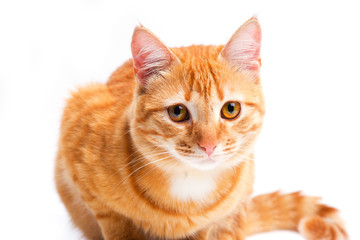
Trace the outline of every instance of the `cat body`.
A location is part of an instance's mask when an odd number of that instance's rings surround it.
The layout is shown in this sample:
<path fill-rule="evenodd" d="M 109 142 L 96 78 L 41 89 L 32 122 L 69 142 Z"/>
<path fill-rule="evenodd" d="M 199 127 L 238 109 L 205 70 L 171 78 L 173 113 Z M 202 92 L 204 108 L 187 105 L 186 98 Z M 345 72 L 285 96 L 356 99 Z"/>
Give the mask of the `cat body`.
<path fill-rule="evenodd" d="M 255 233 L 279 229 L 298 230 L 308 239 L 345 239 L 346 235 L 336 210 L 318 203 L 318 198 L 302 196 L 298 193 L 283 195 L 279 193 L 268 194 L 251 199 L 254 176 L 253 145 L 260 130 L 265 110 L 259 75 L 260 61 L 260 27 L 256 18 L 250 18 L 233 36 L 225 46 L 194 46 L 169 49 L 148 30 L 138 26 L 133 34 L 132 48 L 133 58 L 115 71 L 106 84 L 94 84 L 78 90 L 68 102 L 63 115 L 56 167 L 56 177 L 57 189 L 74 223 L 88 239 L 240 239 Z"/>

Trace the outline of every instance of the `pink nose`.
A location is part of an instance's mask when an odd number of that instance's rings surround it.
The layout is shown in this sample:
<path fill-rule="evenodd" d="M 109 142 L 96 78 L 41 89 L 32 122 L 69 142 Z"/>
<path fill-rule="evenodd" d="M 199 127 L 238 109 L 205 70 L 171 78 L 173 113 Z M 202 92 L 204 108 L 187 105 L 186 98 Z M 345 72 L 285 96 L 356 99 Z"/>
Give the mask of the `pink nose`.
<path fill-rule="evenodd" d="M 198 144 L 207 154 L 209 156 L 212 154 L 217 145 L 217 144 L 209 142 L 199 142 Z"/>

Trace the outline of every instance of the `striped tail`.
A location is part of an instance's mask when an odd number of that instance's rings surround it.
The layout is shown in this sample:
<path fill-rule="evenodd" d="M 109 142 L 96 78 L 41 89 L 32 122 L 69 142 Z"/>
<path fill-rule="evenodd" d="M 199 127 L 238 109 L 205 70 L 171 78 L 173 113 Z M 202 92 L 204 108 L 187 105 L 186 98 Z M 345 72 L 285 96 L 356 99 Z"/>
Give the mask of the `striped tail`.
<path fill-rule="evenodd" d="M 275 193 L 266 194 L 255 197 L 249 203 L 247 210 L 247 222 L 246 227 L 247 235 L 251 235 L 257 233 L 275 230 L 291 230 L 300 232 L 307 240 L 344 240 L 348 238 L 341 219 L 339 218 L 337 209 L 323 205 L 318 203 L 321 198 L 304 196 L 297 192 L 289 194 L 281 194 L 278 192 L 273 192 Z"/>

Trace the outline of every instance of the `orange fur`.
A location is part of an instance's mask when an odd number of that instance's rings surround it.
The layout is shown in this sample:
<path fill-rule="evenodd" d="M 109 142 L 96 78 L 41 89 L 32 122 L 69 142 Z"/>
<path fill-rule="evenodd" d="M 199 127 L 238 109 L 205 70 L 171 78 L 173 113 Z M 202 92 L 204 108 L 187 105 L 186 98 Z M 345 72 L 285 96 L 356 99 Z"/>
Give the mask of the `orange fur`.
<path fill-rule="evenodd" d="M 144 28 L 137 28 L 137 32 L 147 38 L 146 45 L 152 42 L 161 49 L 160 53 L 152 50 L 150 45 L 145 55 L 137 55 L 136 66 L 138 74 L 134 74 L 132 61 L 128 61 L 113 74 L 107 84 L 94 84 L 78 90 L 68 102 L 63 115 L 56 167 L 56 182 L 58 191 L 74 223 L 88 239 L 242 239 L 247 236 L 259 232 L 281 229 L 298 230 L 309 240 L 331 239 L 338 240 L 346 238 L 346 233 L 335 209 L 319 204 L 317 198 L 303 196 L 297 193 L 284 195 L 277 193 L 269 194 L 250 199 L 254 179 L 253 144 L 260 130 L 264 113 L 264 104 L 259 75 L 254 73 L 258 68 L 260 60 L 257 55 L 244 64 L 242 54 L 240 60 L 231 52 L 237 35 L 226 45 L 226 55 L 220 59 L 224 46 L 194 46 L 168 49 Z M 183 157 L 196 161 L 202 153 L 198 145 L 200 140 L 209 138 L 218 142 L 223 154 L 228 157 L 215 168 L 208 170 L 193 169 L 173 155 L 169 149 Z M 191 108 L 197 109 L 188 122 L 174 123 L 166 117 L 167 101 L 179 101 L 192 102 Z M 239 96 L 243 111 L 238 119 L 230 121 L 219 119 L 216 106 L 230 96 Z M 201 195 L 196 192 L 186 193 L 191 184 L 180 190 L 175 187 L 174 181 L 186 181 L 188 174 L 193 179 L 210 179 L 209 190 Z M 133 54 L 144 54 L 139 49 L 144 43 L 134 35 Z M 257 19 L 251 18 L 238 32 L 244 31 L 249 23 L 254 28 L 258 27 Z M 149 53 L 160 54 L 162 65 L 151 61 Z M 226 58 L 229 54 L 241 64 L 237 67 Z M 175 175 L 180 178 L 172 180 Z M 256 39 L 260 36 L 257 32 Z"/>

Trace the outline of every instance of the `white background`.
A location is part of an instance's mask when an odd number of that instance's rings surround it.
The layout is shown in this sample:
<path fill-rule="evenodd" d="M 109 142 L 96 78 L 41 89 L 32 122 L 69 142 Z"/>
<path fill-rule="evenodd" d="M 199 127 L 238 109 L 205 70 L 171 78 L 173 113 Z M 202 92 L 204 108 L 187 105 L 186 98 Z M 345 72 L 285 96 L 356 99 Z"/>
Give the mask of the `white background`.
<path fill-rule="evenodd" d="M 54 160 L 64 99 L 69 96 L 69 91 L 90 82 L 105 82 L 113 70 L 131 56 L 129 47 L 133 28 L 140 22 L 149 28 L 169 46 L 178 46 L 194 44 L 224 44 L 236 29 L 252 15 L 257 12 L 263 29 L 262 74 L 267 110 L 263 131 L 257 146 L 256 159 L 257 165 L 255 195 L 280 189 L 286 192 L 302 190 L 307 194 L 323 196 L 323 201 L 339 208 L 347 224 L 351 239 L 360 239 L 358 228 L 360 209 L 359 185 L 360 87 L 359 67 L 360 43 L 360 18 L 359 7 L 356 1 L 239 1 L 113 1 L 105 0 L 11 1 L 1 0 L 0 5 L 0 217 L 1 239 L 80 239 L 79 234 L 71 227 L 68 216 L 55 191 L 53 177 Z M 274 232 L 255 236 L 248 239 L 259 240 L 303 239 L 295 233 L 283 232 Z"/>

